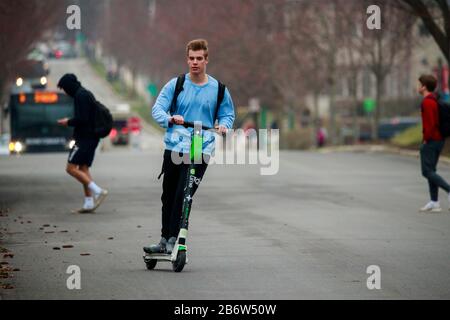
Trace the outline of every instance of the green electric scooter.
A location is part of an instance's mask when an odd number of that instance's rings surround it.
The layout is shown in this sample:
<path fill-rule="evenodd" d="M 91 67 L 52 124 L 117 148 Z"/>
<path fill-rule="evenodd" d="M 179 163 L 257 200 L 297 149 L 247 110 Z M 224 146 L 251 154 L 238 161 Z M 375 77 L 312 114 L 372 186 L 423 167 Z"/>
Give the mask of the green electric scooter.
<path fill-rule="evenodd" d="M 203 143 L 202 130 L 214 130 L 214 129 L 201 125 L 200 122 L 197 124 L 185 121 L 183 126 L 187 128 L 189 127 L 194 129 L 191 134 L 190 164 L 187 174 L 186 184 L 184 190 L 184 197 L 182 209 L 182 216 L 180 224 L 180 230 L 173 250 L 171 254 L 161 253 L 145 253 L 143 257 L 148 270 L 154 269 L 158 261 L 163 261 L 172 262 L 172 267 L 175 272 L 181 272 L 186 264 L 188 263 L 186 242 L 188 230 L 188 221 L 191 207 L 193 192 L 193 187 L 195 179 L 195 163 L 201 163 L 202 159 L 202 149 Z"/>

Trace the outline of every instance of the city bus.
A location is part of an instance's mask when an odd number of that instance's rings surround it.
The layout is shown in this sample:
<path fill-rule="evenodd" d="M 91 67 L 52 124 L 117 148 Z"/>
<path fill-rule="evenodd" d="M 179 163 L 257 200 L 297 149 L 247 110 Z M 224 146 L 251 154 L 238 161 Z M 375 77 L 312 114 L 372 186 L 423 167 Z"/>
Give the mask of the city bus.
<path fill-rule="evenodd" d="M 73 117 L 73 99 L 65 94 L 55 92 L 43 91 L 36 91 L 29 93 L 19 93 L 11 94 L 9 103 L 10 125 L 10 138 L 9 149 L 11 153 L 38 152 L 42 152 L 65 151 L 70 149 L 74 143 L 72 139 L 73 129 L 69 127 L 64 127 L 57 124 L 57 120 L 66 117 L 70 118 Z"/>

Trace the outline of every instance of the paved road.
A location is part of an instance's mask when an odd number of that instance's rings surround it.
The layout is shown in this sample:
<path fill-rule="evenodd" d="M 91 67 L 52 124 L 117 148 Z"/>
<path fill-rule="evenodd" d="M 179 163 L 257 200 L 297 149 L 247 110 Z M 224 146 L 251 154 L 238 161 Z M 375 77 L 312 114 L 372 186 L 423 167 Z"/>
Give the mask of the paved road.
<path fill-rule="evenodd" d="M 49 60 L 50 70 L 48 89 L 51 90 L 57 90 L 56 86 L 60 78 L 66 73 L 73 73 L 77 75 L 83 86 L 92 91 L 96 98 L 113 111 L 114 111 L 117 105 L 120 104 L 125 103 L 124 99 L 117 95 L 106 80 L 99 77 L 95 71 L 91 68 L 87 60 L 79 58 L 80 59 L 56 60 Z M 140 139 L 140 148 L 144 150 L 163 150 L 164 147 L 161 133 L 149 125 L 144 124 L 144 129 L 142 132 Z"/>
<path fill-rule="evenodd" d="M 64 172 L 66 154 L 35 154 L 0 159 L 0 246 L 9 250 L 14 258 L 1 254 L 2 269 L 19 269 L 10 273 L 10 278 L 0 280 L 3 286 L 9 284 L 13 289 L 0 289 L 0 299 L 322 299 L 417 299 L 450 299 L 450 212 L 446 210 L 440 214 L 421 214 L 416 210 L 427 201 L 425 181 L 419 176 L 419 159 L 376 153 L 342 153 L 284 152 L 280 153 L 280 170 L 276 176 L 261 176 L 259 165 L 211 165 L 194 200 L 188 243 L 190 261 L 181 274 L 172 273 L 170 264 L 159 264 L 154 272 L 146 270 L 142 258 L 142 246 L 159 240 L 161 182 L 156 179 L 160 169 L 162 156 L 157 146 L 143 151 L 120 148 L 98 153 L 93 169 L 95 181 L 110 190 L 110 195 L 95 215 L 75 215 L 69 211 L 81 205 L 81 187 Z M 81 267 L 81 290 L 68 290 L 66 270 L 71 264 Z M 369 275 L 365 270 L 372 265 L 380 266 L 381 273 L 381 290 L 369 290 L 365 284 Z M 439 167 L 444 176 L 450 178 L 450 167 Z M 96 88 L 97 81 L 92 81 L 93 92 L 100 96 Z M 441 202 L 447 209 L 447 200 Z"/>
<path fill-rule="evenodd" d="M 280 172 L 274 176 L 260 176 L 257 166 L 210 166 L 194 202 L 189 241 L 190 263 L 181 274 L 173 274 L 169 264 L 160 264 L 155 271 L 146 271 L 141 256 L 141 247 L 159 239 L 161 183 L 156 179 L 162 156 L 155 152 L 119 152 L 98 153 L 93 172 L 98 182 L 110 189 L 111 195 L 95 215 L 74 215 L 69 212 L 81 204 L 81 188 L 64 173 L 65 154 L 28 155 L 0 160 L 0 198 L 3 207 L 11 208 L 8 216 L 0 217 L 3 236 L 2 246 L 14 253 L 14 258 L 3 258 L 14 268 L 21 269 L 3 283 L 11 283 L 15 289 L 0 291 L 4 299 L 78 298 L 97 299 L 267 299 L 340 298 L 345 299 L 450 298 L 450 213 L 434 214 L 419 214 L 416 209 L 426 201 L 426 185 L 418 175 L 417 159 L 378 154 L 325 154 L 294 152 L 281 154 Z M 66 270 L 69 265 L 79 265 L 82 271 L 82 289 L 71 291 L 66 288 Z M 381 290 L 368 291 L 366 267 L 377 264 L 381 269 Z M 446 177 L 450 177 L 449 168 L 441 168 Z M 64 250 L 62 245 L 74 245 Z"/>

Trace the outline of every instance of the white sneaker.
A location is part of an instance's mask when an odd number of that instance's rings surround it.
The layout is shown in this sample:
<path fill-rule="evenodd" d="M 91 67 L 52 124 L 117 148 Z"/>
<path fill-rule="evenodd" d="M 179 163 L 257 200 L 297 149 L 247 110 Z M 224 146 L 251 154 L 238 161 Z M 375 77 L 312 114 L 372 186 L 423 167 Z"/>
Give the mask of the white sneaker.
<path fill-rule="evenodd" d="M 435 202 L 431 201 L 430 202 L 425 205 L 425 206 L 420 209 L 420 212 L 441 212 L 442 210 L 440 206 L 439 202 Z"/>
<path fill-rule="evenodd" d="M 108 191 L 106 189 L 102 189 L 102 191 L 94 196 L 94 206 L 93 210 L 96 210 L 104 200 L 108 194 Z"/>
<path fill-rule="evenodd" d="M 82 208 L 78 209 L 72 210 L 73 213 L 93 213 L 94 211 L 94 207 L 93 205 L 89 205 L 85 204 Z"/>

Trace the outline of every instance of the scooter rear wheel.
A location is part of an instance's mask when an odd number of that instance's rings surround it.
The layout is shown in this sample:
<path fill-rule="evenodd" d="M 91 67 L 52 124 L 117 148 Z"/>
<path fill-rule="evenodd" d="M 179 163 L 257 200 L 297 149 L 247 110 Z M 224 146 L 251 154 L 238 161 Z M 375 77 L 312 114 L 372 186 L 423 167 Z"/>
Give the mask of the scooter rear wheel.
<path fill-rule="evenodd" d="M 155 267 L 157 263 L 157 260 L 153 259 L 149 260 L 147 260 L 145 261 L 147 269 L 149 270 L 153 270 Z"/>
<path fill-rule="evenodd" d="M 183 269 L 186 262 L 186 252 L 184 251 L 180 251 L 177 255 L 177 259 L 172 263 L 173 271 L 176 272 L 181 272 Z"/>

